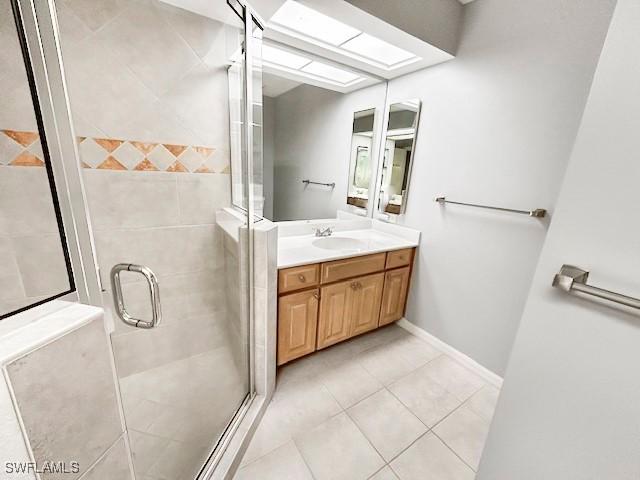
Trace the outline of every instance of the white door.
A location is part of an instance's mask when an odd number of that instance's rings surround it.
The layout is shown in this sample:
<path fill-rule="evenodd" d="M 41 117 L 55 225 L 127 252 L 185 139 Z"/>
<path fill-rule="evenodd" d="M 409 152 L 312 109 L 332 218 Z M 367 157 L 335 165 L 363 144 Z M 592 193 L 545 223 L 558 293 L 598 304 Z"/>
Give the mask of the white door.
<path fill-rule="evenodd" d="M 481 480 L 571 480 L 592 479 L 623 480 L 640 478 L 640 311 L 582 294 L 568 294 L 551 286 L 553 278 L 563 264 L 572 264 L 590 271 L 588 284 L 640 298 L 640 2 L 636 0 L 619 0 L 602 54 L 558 203 L 506 373 L 504 385 L 477 477 Z"/>

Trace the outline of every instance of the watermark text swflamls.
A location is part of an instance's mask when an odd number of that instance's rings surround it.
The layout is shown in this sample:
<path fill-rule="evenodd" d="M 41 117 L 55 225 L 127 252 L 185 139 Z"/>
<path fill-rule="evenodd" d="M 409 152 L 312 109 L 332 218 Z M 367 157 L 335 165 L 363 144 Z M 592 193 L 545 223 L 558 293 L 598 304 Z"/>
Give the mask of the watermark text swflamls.
<path fill-rule="evenodd" d="M 68 462 L 64 461 L 53 461 L 31 462 L 13 462 L 7 461 L 4 465 L 6 474 L 22 474 L 26 473 L 49 474 L 58 474 L 69 473 L 76 474 L 80 472 L 80 463 L 76 461 L 72 461 Z"/>

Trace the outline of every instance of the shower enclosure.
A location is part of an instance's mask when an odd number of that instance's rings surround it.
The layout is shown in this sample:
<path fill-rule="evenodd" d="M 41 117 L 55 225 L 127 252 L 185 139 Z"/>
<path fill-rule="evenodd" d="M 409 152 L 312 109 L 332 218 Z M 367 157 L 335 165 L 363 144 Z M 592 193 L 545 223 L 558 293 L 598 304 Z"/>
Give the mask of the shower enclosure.
<path fill-rule="evenodd" d="M 237 0 L 202 2 L 175 0 L 2 0 L 4 12 L 14 11 L 28 64 L 34 76 L 34 96 L 39 100 L 51 158 L 49 167 L 61 199 L 61 217 L 70 247 L 69 259 L 79 301 L 104 307 L 110 320 L 110 335 L 136 478 L 172 480 L 202 478 L 211 470 L 239 415 L 252 397 L 252 227 L 258 212 L 261 170 L 261 26 L 249 7 Z M 226 208 L 239 223 L 222 226 L 218 215 Z M 45 167 L 42 163 L 7 165 L 7 170 Z"/>

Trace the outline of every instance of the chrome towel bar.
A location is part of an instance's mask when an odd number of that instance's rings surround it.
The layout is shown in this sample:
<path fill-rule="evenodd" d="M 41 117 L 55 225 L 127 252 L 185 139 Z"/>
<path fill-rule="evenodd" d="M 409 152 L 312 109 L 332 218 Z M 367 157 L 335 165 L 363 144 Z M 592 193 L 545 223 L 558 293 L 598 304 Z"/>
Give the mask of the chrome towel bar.
<path fill-rule="evenodd" d="M 335 182 L 331 183 L 327 183 L 317 182 L 306 179 L 307 180 L 302 180 L 302 183 L 307 185 L 311 184 L 316 185 L 326 186 L 332 188 L 332 189 L 335 188 Z"/>
<path fill-rule="evenodd" d="M 568 265 L 563 265 L 559 273 L 554 276 L 552 285 L 568 293 L 573 291 L 587 294 L 636 309 L 640 309 L 640 299 L 638 299 L 620 294 L 596 287 L 587 284 L 589 272 L 574 266 Z"/>
<path fill-rule="evenodd" d="M 447 200 L 445 196 L 435 198 L 435 201 L 443 205 L 447 203 L 459 205 L 468 206 L 487 209 L 507 212 L 521 214 L 525 214 L 532 217 L 539 218 L 545 217 L 547 212 L 545 209 L 523 210 L 514 209 L 498 207 L 476 204 L 460 202 L 455 201 Z"/>

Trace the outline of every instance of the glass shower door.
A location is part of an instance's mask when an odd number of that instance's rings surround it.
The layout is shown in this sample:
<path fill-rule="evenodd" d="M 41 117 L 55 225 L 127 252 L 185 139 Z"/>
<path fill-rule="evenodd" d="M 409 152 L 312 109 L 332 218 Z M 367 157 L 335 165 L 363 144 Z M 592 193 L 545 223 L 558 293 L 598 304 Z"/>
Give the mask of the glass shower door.
<path fill-rule="evenodd" d="M 244 21 L 223 1 L 212 2 L 197 12 L 175 0 L 81 0 L 70 2 L 58 0 L 56 5 L 65 71 L 105 306 L 111 313 L 114 328 L 111 338 L 137 478 L 176 480 L 195 478 L 250 391 L 248 300 L 249 231 L 246 213 L 236 222 L 218 222 L 221 209 L 231 206 L 231 184 L 228 71 L 244 61 Z M 243 74 L 233 78 L 240 96 L 245 90 Z M 247 183 L 247 174 L 235 180 Z"/>

